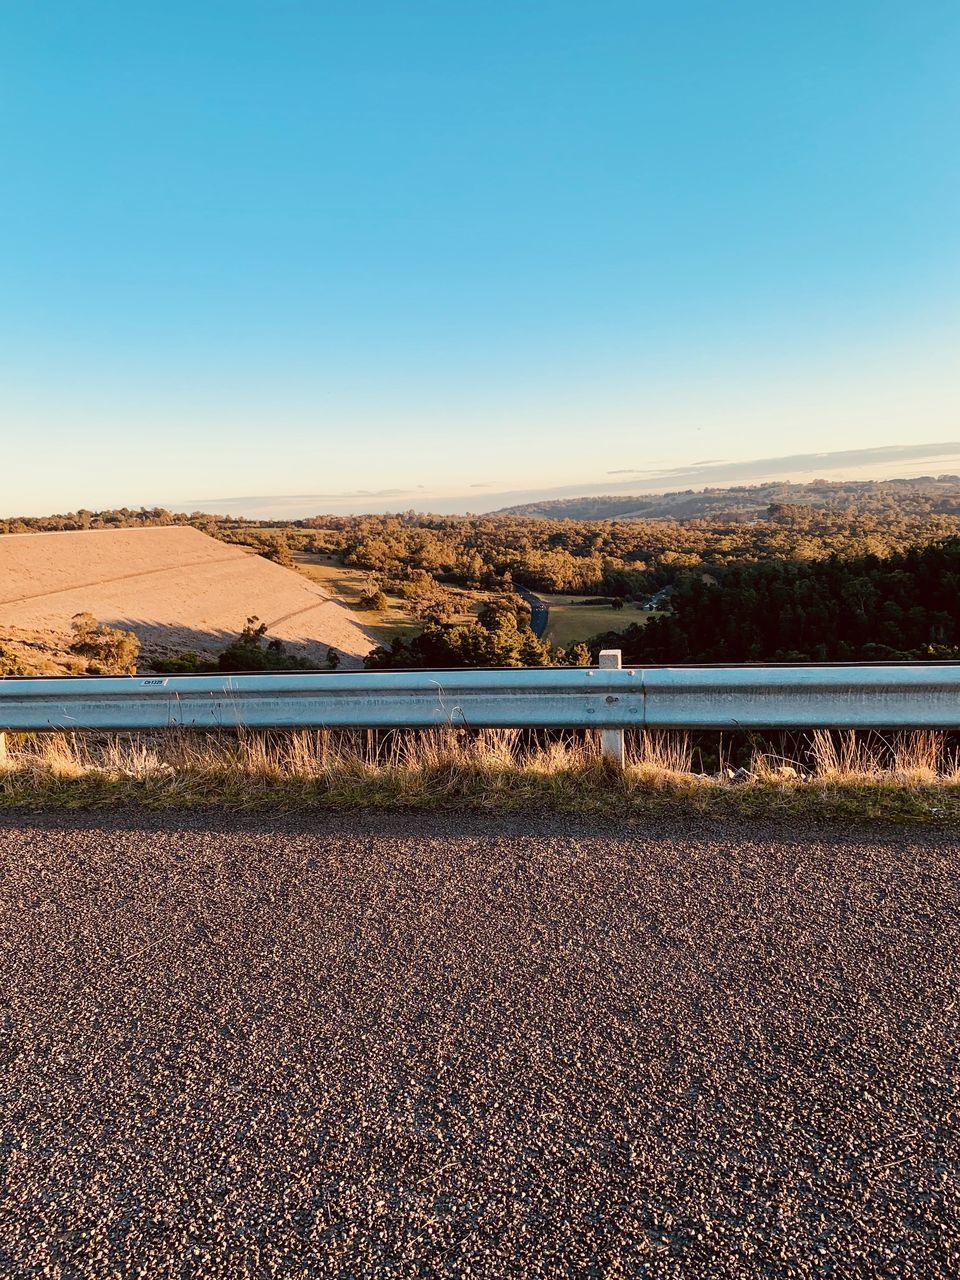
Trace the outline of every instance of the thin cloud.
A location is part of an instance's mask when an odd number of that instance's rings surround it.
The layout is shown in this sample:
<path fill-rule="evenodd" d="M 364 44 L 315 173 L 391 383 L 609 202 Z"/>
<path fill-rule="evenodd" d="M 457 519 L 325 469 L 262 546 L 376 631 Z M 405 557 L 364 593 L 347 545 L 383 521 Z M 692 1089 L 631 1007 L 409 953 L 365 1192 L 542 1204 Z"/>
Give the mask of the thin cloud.
<path fill-rule="evenodd" d="M 960 441 L 790 455 L 739 461 L 706 460 L 681 466 L 606 472 L 605 476 L 630 477 L 613 481 L 585 479 L 577 484 L 487 492 L 498 482 L 471 482 L 459 493 L 419 486 L 374 490 L 355 489 L 328 493 L 247 496 L 160 504 L 178 512 L 201 510 L 216 514 L 243 515 L 261 519 L 278 518 L 296 519 L 323 514 L 342 515 L 399 511 L 411 506 L 437 514 L 460 514 L 477 511 L 478 490 L 484 490 L 483 511 L 494 511 L 504 507 L 555 499 L 605 495 L 649 495 L 677 489 L 691 489 L 776 480 L 845 479 L 889 479 L 921 474 L 920 466 L 937 472 L 960 471 Z"/>
<path fill-rule="evenodd" d="M 960 458 L 960 442 L 942 442 L 926 444 L 892 446 L 840 451 L 828 451 L 740 461 L 711 461 L 661 469 L 638 469 L 630 473 L 635 479 L 649 483 L 660 481 L 690 485 L 698 483 L 712 485 L 720 481 L 728 483 L 754 479 L 767 479 L 773 475 L 814 474 L 821 469 L 833 472 L 843 470 L 940 460 L 955 464 Z"/>

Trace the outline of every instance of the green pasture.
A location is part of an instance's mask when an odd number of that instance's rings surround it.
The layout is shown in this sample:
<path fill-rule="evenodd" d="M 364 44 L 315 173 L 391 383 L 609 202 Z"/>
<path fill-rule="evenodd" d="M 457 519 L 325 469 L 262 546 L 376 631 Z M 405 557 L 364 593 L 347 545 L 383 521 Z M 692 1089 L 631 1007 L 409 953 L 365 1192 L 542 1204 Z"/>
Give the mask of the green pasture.
<path fill-rule="evenodd" d="M 556 646 L 567 648 L 590 639 L 598 634 L 612 630 L 621 631 L 634 624 L 643 624 L 658 614 L 641 611 L 633 604 L 628 603 L 621 611 L 608 606 L 583 604 L 584 596 L 538 593 L 537 594 L 549 607 L 548 623 L 546 637 Z"/>

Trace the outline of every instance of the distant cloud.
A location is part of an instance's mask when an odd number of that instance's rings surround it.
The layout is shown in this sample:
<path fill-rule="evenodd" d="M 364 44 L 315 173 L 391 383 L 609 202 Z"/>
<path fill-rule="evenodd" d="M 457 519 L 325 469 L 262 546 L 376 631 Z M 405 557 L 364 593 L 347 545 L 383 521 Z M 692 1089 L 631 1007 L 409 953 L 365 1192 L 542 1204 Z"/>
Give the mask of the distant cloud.
<path fill-rule="evenodd" d="M 888 479 L 951 471 L 960 473 L 960 442 L 945 442 L 790 455 L 739 461 L 706 460 L 673 467 L 610 471 L 605 475 L 629 478 L 596 481 L 585 476 L 583 482 L 546 488 L 506 490 L 483 494 L 484 511 L 531 502 L 580 496 L 650 494 L 679 489 L 690 489 L 778 480 L 802 481 L 818 478 L 851 479 Z M 201 511 L 266 519 L 275 518 L 297 519 L 320 514 L 379 513 L 413 508 L 438 514 L 476 511 L 477 490 L 491 489 L 497 482 L 478 482 L 465 485 L 466 492 L 446 492 L 421 485 L 415 487 L 291 495 L 267 495 L 160 503 L 175 511 Z"/>
<path fill-rule="evenodd" d="M 646 495 L 681 489 L 692 489 L 774 481 L 802 481 L 820 478 L 847 479 L 889 479 L 952 471 L 960 474 L 960 442 L 940 442 L 792 455 L 752 460 L 694 463 L 668 468 L 653 468 L 607 473 L 631 478 L 597 483 L 590 482 L 519 494 L 501 495 L 500 507 L 559 498 L 604 495 Z"/>
<path fill-rule="evenodd" d="M 751 480 L 765 480 L 802 474 L 818 477 L 821 471 L 831 472 L 939 461 L 943 464 L 957 465 L 960 460 L 960 441 L 924 444 L 891 446 L 852 450 L 799 454 L 737 462 L 712 460 L 664 469 L 639 469 L 608 474 L 629 475 L 645 484 L 660 482 L 690 486 L 698 484 L 734 483 Z"/>
<path fill-rule="evenodd" d="M 604 474 L 611 475 L 627 475 L 634 476 L 652 474 L 670 474 L 670 471 L 660 472 L 647 470 L 643 471 L 631 468 L 620 468 L 622 469 L 610 470 Z M 686 465 L 689 467 L 703 467 L 723 463 L 727 460 L 723 459 L 705 459 L 694 461 Z"/>
<path fill-rule="evenodd" d="M 163 504 L 176 511 L 201 511 L 212 514 L 229 515 L 240 515 L 264 519 L 279 518 L 298 519 L 321 513 L 338 514 L 384 510 L 395 510 L 412 502 L 422 501 L 427 491 L 423 485 L 410 488 L 394 488 L 375 490 L 360 489 L 309 494 L 281 495 L 250 495 L 227 498 L 199 498 Z"/>

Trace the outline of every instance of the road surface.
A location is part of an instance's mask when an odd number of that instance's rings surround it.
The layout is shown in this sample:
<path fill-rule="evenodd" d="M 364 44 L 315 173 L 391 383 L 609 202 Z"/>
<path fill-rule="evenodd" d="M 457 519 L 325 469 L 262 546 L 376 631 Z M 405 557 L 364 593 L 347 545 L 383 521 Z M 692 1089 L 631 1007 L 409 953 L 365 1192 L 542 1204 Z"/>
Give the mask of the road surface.
<path fill-rule="evenodd" d="M 629 1277 L 950 1277 L 960 1273 L 957 1112 L 960 891 L 956 834 L 921 830 L 837 832 L 687 823 L 642 834 L 571 820 L 332 816 L 284 819 L 138 814 L 0 818 L 0 1111 L 5 1173 L 0 1191 L 0 1275 L 7 1277 Z"/>
<path fill-rule="evenodd" d="M 548 626 L 549 616 L 549 607 L 542 599 L 533 592 L 525 587 L 517 585 L 516 591 L 531 608 L 531 629 L 538 638 L 543 638 Z"/>

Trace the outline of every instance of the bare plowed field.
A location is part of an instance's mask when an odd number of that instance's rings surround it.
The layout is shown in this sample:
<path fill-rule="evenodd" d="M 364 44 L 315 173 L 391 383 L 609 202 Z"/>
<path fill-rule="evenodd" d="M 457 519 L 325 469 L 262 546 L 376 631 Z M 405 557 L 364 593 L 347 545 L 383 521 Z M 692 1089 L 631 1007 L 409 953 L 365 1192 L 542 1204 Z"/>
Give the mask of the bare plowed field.
<path fill-rule="evenodd" d="M 267 624 L 269 635 L 304 648 L 310 657 L 322 662 L 329 646 L 340 652 L 344 666 L 358 666 L 374 642 L 345 606 L 329 597 L 320 587 L 244 548 L 223 544 L 192 528 L 149 528 L 0 536 L 0 627 L 64 632 L 77 612 L 89 612 L 102 622 L 136 631 L 146 655 L 191 650 L 206 654 L 218 650 L 241 630 L 247 617 L 254 615 Z"/>

